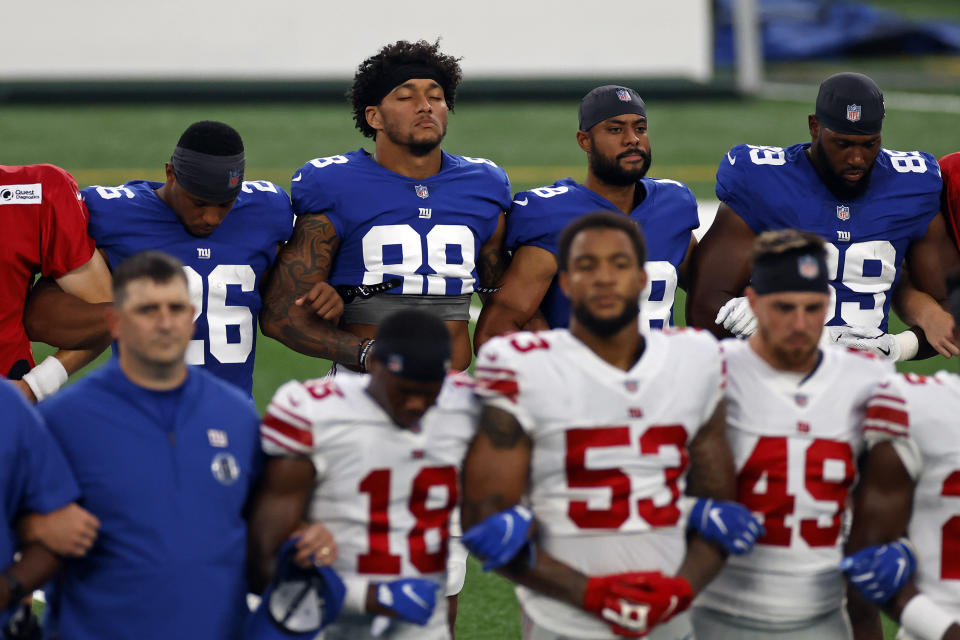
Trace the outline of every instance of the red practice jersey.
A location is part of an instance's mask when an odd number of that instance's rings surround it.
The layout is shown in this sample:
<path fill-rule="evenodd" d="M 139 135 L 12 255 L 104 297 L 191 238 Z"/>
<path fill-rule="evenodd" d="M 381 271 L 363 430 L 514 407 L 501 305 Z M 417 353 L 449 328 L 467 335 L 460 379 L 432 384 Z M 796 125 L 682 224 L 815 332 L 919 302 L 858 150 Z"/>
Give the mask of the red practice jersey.
<path fill-rule="evenodd" d="M 943 189 L 941 210 L 945 216 L 953 238 L 959 250 L 960 248 L 960 152 L 955 152 L 939 159 L 943 181 Z"/>
<path fill-rule="evenodd" d="M 58 278 L 88 262 L 95 248 L 93 240 L 87 234 L 88 215 L 73 177 L 64 170 L 52 165 L 43 164 L 24 166 L 0 166 L 0 222 L 3 232 L 0 242 L 0 374 L 8 376 L 18 361 L 26 361 L 15 368 L 17 379 L 34 363 L 28 338 L 22 322 L 25 300 L 35 274 Z"/>

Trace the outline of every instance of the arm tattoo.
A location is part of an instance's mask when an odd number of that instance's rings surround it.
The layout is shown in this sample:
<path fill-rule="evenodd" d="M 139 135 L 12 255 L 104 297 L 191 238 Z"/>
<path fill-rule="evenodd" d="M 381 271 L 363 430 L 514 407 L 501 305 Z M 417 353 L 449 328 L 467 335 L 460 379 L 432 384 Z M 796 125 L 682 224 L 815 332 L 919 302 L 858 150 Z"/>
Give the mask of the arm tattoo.
<path fill-rule="evenodd" d="M 339 242 L 334 226 L 325 215 L 306 214 L 298 217 L 292 237 L 279 253 L 276 263 L 270 273 L 265 290 L 261 324 L 270 329 L 269 334 L 298 352 L 349 364 L 357 364 L 361 339 L 336 327 L 295 305 L 296 299 L 310 291 L 314 285 L 327 279 Z"/>
<path fill-rule="evenodd" d="M 484 407 L 481 415 L 479 428 L 489 439 L 496 449 L 512 449 L 523 443 L 530 447 L 529 437 L 525 433 L 516 418 L 506 411 L 492 407 Z"/>
<path fill-rule="evenodd" d="M 477 270 L 479 285 L 485 288 L 492 289 L 500 286 L 504 275 L 510 262 L 508 254 L 503 246 L 489 247 L 482 247 L 477 258 Z"/>

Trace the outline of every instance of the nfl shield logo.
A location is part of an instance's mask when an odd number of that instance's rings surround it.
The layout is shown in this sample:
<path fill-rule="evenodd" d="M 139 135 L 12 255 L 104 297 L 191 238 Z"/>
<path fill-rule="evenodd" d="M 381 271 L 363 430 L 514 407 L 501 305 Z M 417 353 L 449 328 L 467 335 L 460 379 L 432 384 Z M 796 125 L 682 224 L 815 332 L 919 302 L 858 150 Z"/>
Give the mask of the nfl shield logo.
<path fill-rule="evenodd" d="M 847 105 L 846 110 L 846 119 L 851 122 L 856 122 L 860 121 L 861 117 L 861 105 Z"/>
<path fill-rule="evenodd" d="M 240 184 L 242 172 L 240 169 L 234 169 L 229 171 L 228 182 L 228 188 L 235 188 Z"/>
<path fill-rule="evenodd" d="M 839 219 L 845 221 L 850 219 L 850 207 L 843 205 L 838 205 L 836 208 L 836 214 Z"/>
<path fill-rule="evenodd" d="M 808 402 L 808 398 L 805 394 L 801 394 L 797 393 L 794 397 L 796 404 L 801 407 L 805 407 Z M 798 425 L 804 423 L 799 423 Z"/>
<path fill-rule="evenodd" d="M 415 185 L 415 192 L 418 197 L 422 199 L 425 199 L 429 197 L 428 187 L 424 185 Z"/>
<path fill-rule="evenodd" d="M 619 100 L 623 102 L 631 102 L 631 97 L 629 91 L 625 89 L 617 89 L 616 94 Z"/>
<path fill-rule="evenodd" d="M 627 380 L 623 383 L 625 387 L 628 392 L 636 392 L 639 387 L 638 381 L 634 380 Z"/>
<path fill-rule="evenodd" d="M 819 274 L 819 266 L 815 258 L 809 255 L 803 255 L 798 260 L 798 271 L 801 276 L 806 279 L 815 279 Z"/>

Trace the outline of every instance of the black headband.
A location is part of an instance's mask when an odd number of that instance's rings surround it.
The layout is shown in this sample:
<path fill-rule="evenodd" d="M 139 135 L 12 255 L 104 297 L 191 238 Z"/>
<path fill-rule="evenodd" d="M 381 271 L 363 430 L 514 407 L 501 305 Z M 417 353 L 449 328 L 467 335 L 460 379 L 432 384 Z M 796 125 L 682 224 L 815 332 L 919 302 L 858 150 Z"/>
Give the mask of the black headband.
<path fill-rule="evenodd" d="M 420 63 L 410 63 L 394 67 L 380 76 L 376 84 L 372 97 L 376 100 L 371 104 L 378 104 L 395 88 L 413 78 L 418 78 L 435 80 L 446 93 L 446 89 L 439 72 L 435 67 Z"/>
<path fill-rule="evenodd" d="M 758 295 L 787 292 L 802 292 L 829 293 L 829 284 L 824 253 L 805 249 L 796 249 L 782 253 L 766 255 L 756 260 L 753 269 L 751 285 Z"/>
<path fill-rule="evenodd" d="M 226 156 L 203 153 L 177 146 L 171 159 L 174 174 L 180 186 L 189 193 L 197 197 L 216 203 L 222 203 L 235 199 L 241 190 L 244 175 L 245 161 L 244 153 Z"/>
<path fill-rule="evenodd" d="M 451 365 L 451 351 L 450 334 L 444 322 L 435 316 L 416 310 L 405 310 L 390 315 L 381 323 L 376 335 L 376 341 L 372 357 L 382 363 L 386 370 L 402 378 L 426 382 L 443 381 Z"/>

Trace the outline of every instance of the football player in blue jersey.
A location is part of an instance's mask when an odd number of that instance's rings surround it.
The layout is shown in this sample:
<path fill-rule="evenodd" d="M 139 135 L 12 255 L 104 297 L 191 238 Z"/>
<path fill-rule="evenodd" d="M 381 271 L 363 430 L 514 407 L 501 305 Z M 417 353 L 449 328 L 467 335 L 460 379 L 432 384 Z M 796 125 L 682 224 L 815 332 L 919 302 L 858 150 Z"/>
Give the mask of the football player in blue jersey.
<path fill-rule="evenodd" d="M 204 121 L 191 124 L 179 139 L 170 162 L 165 165 L 166 179 L 164 183 L 135 180 L 118 187 L 91 186 L 82 192 L 90 213 L 89 232 L 111 265 L 117 266 L 129 256 L 147 249 L 160 249 L 182 260 L 189 284 L 196 332 L 187 352 L 187 364 L 200 365 L 251 394 L 258 315 L 262 306 L 260 285 L 274 262 L 280 245 L 288 239 L 294 226 L 291 202 L 283 189 L 268 181 L 244 181 L 245 156 L 241 137 L 232 127 L 220 122 Z M 338 307 L 329 309 L 336 316 Z"/>
<path fill-rule="evenodd" d="M 750 277 L 749 250 L 754 237 L 763 231 L 790 227 L 817 233 L 828 241 L 828 265 L 831 281 L 831 310 L 827 315 L 825 339 L 868 350 L 895 361 L 940 354 L 949 357 L 960 352 L 951 339 L 953 319 L 942 306 L 946 296 L 943 274 L 959 260 L 939 211 L 941 178 L 935 158 L 928 153 L 895 151 L 881 148 L 881 127 L 884 114 L 883 94 L 869 76 L 842 72 L 826 79 L 820 86 L 814 113 L 807 118 L 811 141 L 784 148 L 749 145 L 734 146 L 721 162 L 717 174 L 716 193 L 721 202 L 715 221 L 702 240 L 692 259 L 692 286 L 688 306 L 690 323 L 722 335 L 750 335 L 757 325 L 742 295 Z M 897 335 L 888 334 L 888 316 L 891 304 L 912 329 Z"/>
<path fill-rule="evenodd" d="M 293 236 L 281 252 L 267 289 L 261 323 L 264 333 L 302 353 L 335 361 L 336 365 L 362 371 L 372 349 L 377 326 L 388 314 L 414 306 L 444 320 L 451 334 L 453 369 L 466 369 L 473 358 L 468 329 L 470 299 L 475 290 L 482 293 L 497 286 L 504 262 L 504 213 L 510 202 L 510 186 L 505 172 L 490 160 L 450 154 L 440 149 L 462 74 L 457 59 L 441 52 L 438 43 L 400 41 L 386 46 L 359 66 L 350 93 L 356 127 L 376 143 L 373 155 L 363 149 L 309 161 L 293 176 L 291 193 L 298 218 Z M 323 311 L 332 286 L 341 290 L 346 302 L 340 325 L 317 317 L 315 311 Z"/>
<path fill-rule="evenodd" d="M 500 290 L 484 305 L 475 334 L 477 348 L 491 337 L 525 328 L 529 329 L 552 328 L 568 326 L 571 305 L 557 284 L 557 255 L 560 232 L 570 221 L 593 211 L 608 210 L 625 214 L 640 225 L 649 245 L 650 259 L 644 264 L 649 279 L 642 295 L 642 327 L 658 329 L 672 324 L 673 301 L 678 284 L 684 287 L 687 257 L 696 242 L 691 231 L 699 226 L 696 199 L 683 183 L 644 177 L 652 162 L 645 103 L 633 89 L 608 84 L 591 90 L 580 103 L 577 142 L 588 155 L 587 179 L 582 185 L 567 177 L 551 185 L 516 194 L 507 220 L 506 245 L 514 254 Z"/>

